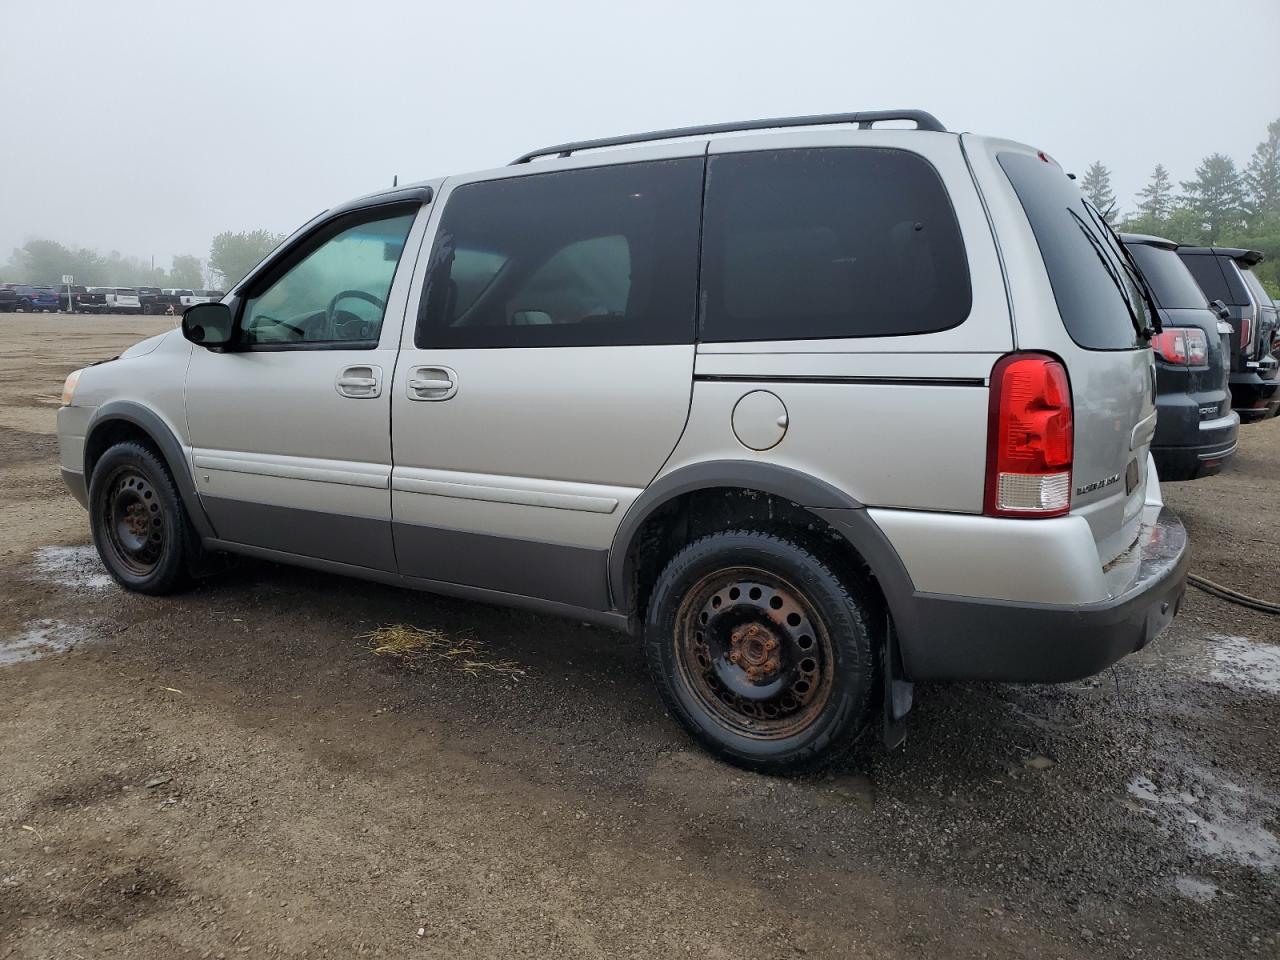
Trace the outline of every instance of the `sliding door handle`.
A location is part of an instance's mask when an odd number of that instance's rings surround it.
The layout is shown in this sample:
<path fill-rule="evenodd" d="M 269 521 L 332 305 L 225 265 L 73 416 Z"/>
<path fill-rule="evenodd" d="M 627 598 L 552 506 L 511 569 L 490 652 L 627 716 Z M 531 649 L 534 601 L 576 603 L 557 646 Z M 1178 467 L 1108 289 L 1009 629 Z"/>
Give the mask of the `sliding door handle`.
<path fill-rule="evenodd" d="M 407 395 L 409 399 L 420 401 L 443 401 L 452 398 L 458 391 L 458 380 L 456 372 L 450 368 L 441 366 L 422 366 L 411 368 L 407 382 Z"/>

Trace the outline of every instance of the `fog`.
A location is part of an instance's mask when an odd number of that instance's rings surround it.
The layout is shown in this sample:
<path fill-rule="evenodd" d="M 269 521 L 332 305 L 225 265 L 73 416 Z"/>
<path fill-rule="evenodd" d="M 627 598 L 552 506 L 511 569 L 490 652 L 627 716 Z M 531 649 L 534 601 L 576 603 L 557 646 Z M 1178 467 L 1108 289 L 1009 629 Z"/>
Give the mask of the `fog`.
<path fill-rule="evenodd" d="M 644 129 L 758 117 L 908 106 L 931 110 L 951 129 L 998 134 L 1037 145 L 1080 174 L 1096 158 L 1108 165 L 1123 210 L 1158 161 L 1185 180 L 1201 157 L 1217 149 L 1243 164 L 1280 110 L 1280 0 L 1244 0 L 1226 6 L 1191 0 L 1116 0 L 1057 4 L 920 0 L 908 3 L 573 2 L 435 4 L 424 2 L 67 2 L 3 0 L 0 90 L 5 132 L 0 161 L 0 261 L 31 236 L 156 259 L 157 265 L 182 252 L 206 257 L 214 232 L 261 228 L 283 233 L 328 205 L 392 183 L 503 164 L 533 146 Z"/>

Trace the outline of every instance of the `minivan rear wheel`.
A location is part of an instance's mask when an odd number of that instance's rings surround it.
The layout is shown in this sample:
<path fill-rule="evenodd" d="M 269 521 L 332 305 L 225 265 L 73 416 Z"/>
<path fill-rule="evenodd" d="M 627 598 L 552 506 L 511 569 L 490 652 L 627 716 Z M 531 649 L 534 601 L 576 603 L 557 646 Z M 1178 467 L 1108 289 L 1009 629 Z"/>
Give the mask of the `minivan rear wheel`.
<path fill-rule="evenodd" d="M 646 612 L 645 647 L 650 670 L 669 708 L 697 741 L 725 761 L 764 773 L 789 773 L 821 765 L 854 741 L 867 724 L 874 688 L 876 639 L 872 634 L 868 604 L 833 569 L 804 547 L 778 536 L 745 530 L 711 534 L 682 549 L 659 575 Z"/>

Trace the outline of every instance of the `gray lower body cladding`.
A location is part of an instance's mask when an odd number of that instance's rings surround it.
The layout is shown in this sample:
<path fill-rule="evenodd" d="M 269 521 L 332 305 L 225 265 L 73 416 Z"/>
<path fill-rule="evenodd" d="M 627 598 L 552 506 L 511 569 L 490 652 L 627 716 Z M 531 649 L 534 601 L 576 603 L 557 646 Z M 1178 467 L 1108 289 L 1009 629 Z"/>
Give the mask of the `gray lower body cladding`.
<path fill-rule="evenodd" d="M 896 625 L 906 675 L 913 680 L 991 680 L 1025 682 L 1063 682 L 1095 674 L 1152 639 L 1172 620 L 1184 595 L 1188 554 L 1184 527 L 1170 510 L 1161 510 L 1156 530 L 1144 550 L 1140 573 L 1130 591 L 1106 602 L 1076 606 L 1011 602 L 917 592 L 897 553 L 863 509 L 817 509 L 818 513 L 845 535 L 873 569 Z M 357 518 L 207 497 L 202 501 L 218 533 L 205 541 L 212 547 L 415 588 L 584 618 L 625 630 L 628 617 L 610 608 L 607 580 L 608 552 L 367 518 Z M 74 494 L 83 486 L 83 476 L 63 474 Z"/>
<path fill-rule="evenodd" d="M 83 473 L 62 468 L 61 473 L 62 478 L 69 491 L 82 507 L 88 508 L 88 498 L 87 483 Z"/>
<path fill-rule="evenodd" d="M 524 596 L 577 607 L 607 611 L 609 607 L 605 575 L 608 552 L 529 540 L 498 537 L 464 531 L 318 512 L 204 496 L 204 505 L 221 541 L 258 547 L 287 555 L 314 558 L 421 580 L 467 585 L 499 593 Z"/>

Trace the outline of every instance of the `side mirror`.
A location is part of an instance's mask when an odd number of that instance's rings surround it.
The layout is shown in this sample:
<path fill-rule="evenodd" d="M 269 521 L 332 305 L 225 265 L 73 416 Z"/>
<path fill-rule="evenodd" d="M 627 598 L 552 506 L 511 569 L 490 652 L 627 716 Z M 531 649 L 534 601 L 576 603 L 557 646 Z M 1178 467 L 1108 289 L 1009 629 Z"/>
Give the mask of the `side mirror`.
<path fill-rule="evenodd" d="M 211 302 L 193 305 L 184 311 L 181 324 L 183 336 L 193 343 L 208 348 L 223 348 L 231 342 L 234 331 L 234 317 L 229 307 L 221 303 Z"/>
<path fill-rule="evenodd" d="M 1210 302 L 1209 306 L 1221 320 L 1228 320 L 1230 317 L 1230 313 L 1225 303 L 1221 299 L 1216 299 Z"/>

